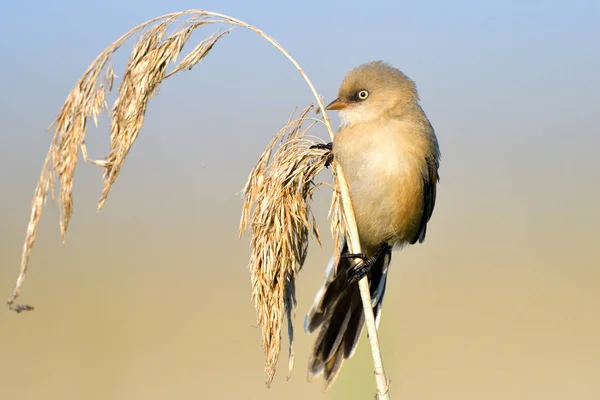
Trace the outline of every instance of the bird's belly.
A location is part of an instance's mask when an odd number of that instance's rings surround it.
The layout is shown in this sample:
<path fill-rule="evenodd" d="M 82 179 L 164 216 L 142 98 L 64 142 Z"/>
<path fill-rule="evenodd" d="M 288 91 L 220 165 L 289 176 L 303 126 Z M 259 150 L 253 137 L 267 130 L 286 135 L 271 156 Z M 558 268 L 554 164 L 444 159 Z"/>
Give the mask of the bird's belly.
<path fill-rule="evenodd" d="M 362 246 L 370 251 L 375 251 L 381 244 L 400 245 L 410 240 L 416 235 L 422 214 L 422 173 L 421 162 L 409 153 L 402 151 L 401 143 L 372 144 L 366 143 L 361 150 L 341 157 L 340 162 L 348 183 Z"/>

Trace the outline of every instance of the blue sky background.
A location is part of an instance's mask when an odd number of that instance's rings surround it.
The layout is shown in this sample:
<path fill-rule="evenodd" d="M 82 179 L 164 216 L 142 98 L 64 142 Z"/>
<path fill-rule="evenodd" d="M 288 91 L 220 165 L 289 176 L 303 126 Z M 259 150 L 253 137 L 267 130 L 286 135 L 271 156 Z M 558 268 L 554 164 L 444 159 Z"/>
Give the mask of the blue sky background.
<path fill-rule="evenodd" d="M 51 137 L 43 131 L 57 115 L 69 91 L 95 57 L 114 40 L 137 24 L 161 14 L 195 8 L 225 13 L 255 25 L 272 35 L 297 59 L 326 100 L 334 98 L 345 72 L 361 63 L 383 58 L 416 80 L 424 108 L 436 130 L 442 151 L 438 200 L 426 242 L 395 255 L 380 330 L 385 363 L 392 380 L 394 398 L 502 399 L 507 398 L 598 399 L 600 278 L 597 244 L 600 220 L 600 174 L 597 163 L 600 140 L 600 3 L 596 1 L 370 1 L 243 2 L 239 1 L 124 1 L 82 2 L 4 1 L 0 6 L 0 126 L 0 257 L 0 293 L 9 293 L 16 275 L 32 194 Z M 330 250 L 326 216 L 331 192 L 322 189 L 314 201 L 324 240 L 322 251 L 315 243 L 298 281 L 296 368 L 291 381 L 285 382 L 286 359 L 281 363 L 271 390 L 264 389 L 261 350 L 247 275 L 248 236 L 238 240 L 239 193 L 255 160 L 295 106 L 303 107 L 314 99 L 293 65 L 254 33 L 239 29 L 220 41 L 201 64 L 166 81 L 150 104 L 145 123 L 101 214 L 94 210 L 101 191 L 101 171 L 80 163 L 75 180 L 75 212 L 64 250 L 60 246 L 56 208 L 49 202 L 42 220 L 23 299 L 39 307 L 35 313 L 18 316 L 0 311 L 0 352 L 7 361 L 0 368 L 0 397 L 23 399 L 194 398 L 220 395 L 225 386 L 232 397 L 283 398 L 372 396 L 373 388 L 367 343 L 364 339 L 355 358 L 346 364 L 332 393 L 323 395 L 303 378 L 312 338 L 300 332 L 301 321 L 321 281 Z M 108 120 L 98 129 L 90 129 L 86 140 L 92 157 L 100 158 L 108 152 Z M 114 59 L 118 76 L 131 49 L 130 41 Z M 189 48 L 213 31 L 209 26 L 193 35 Z"/>

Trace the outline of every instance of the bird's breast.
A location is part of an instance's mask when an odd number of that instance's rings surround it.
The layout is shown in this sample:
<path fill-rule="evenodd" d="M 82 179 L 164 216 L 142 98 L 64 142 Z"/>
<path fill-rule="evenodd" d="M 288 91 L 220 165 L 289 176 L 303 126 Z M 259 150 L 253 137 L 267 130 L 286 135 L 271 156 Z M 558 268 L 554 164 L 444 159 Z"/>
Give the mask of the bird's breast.
<path fill-rule="evenodd" d="M 363 246 L 376 248 L 383 243 L 400 244 L 411 239 L 415 235 L 423 211 L 422 194 L 423 185 L 422 180 L 427 150 L 427 142 L 416 126 L 399 122 L 365 124 L 344 128 L 337 133 L 334 142 L 334 156 L 341 166 L 349 185 L 350 193 Z"/>

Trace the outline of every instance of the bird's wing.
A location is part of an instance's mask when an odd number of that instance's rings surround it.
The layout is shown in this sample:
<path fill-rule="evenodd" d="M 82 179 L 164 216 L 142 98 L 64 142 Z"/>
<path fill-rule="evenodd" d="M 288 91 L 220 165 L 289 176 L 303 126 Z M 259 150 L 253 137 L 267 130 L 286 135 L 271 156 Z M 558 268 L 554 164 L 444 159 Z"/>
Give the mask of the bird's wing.
<path fill-rule="evenodd" d="M 426 158 L 427 167 L 423 175 L 423 214 L 420 222 L 419 233 L 411 243 L 412 244 L 417 242 L 421 243 L 425 240 L 427 224 L 430 219 L 434 209 L 436 200 L 436 189 L 439 178 L 438 170 L 439 166 L 439 162 L 435 156 Z"/>

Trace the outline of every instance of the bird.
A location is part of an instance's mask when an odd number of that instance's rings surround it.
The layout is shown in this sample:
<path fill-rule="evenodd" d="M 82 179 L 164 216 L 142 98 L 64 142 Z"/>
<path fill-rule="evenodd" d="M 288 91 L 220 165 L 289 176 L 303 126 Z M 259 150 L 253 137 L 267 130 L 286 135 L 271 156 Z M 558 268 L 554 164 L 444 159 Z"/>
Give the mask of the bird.
<path fill-rule="evenodd" d="M 324 110 L 337 110 L 342 122 L 331 143 L 315 145 L 330 150 L 328 155 L 339 164 L 346 179 L 354 212 L 362 254 L 349 254 L 347 242 L 343 238 L 340 256 L 336 265 L 333 256 L 326 270 L 326 278 L 305 318 L 304 329 L 309 334 L 319 330 L 309 358 L 308 378 L 311 382 L 323 375 L 326 392 L 332 386 L 344 361 L 353 357 L 364 325 L 363 309 L 357 281 L 366 275 L 368 279 L 376 325 L 379 326 L 388 273 L 393 250 L 424 241 L 428 225 L 434 209 L 439 178 L 440 151 L 435 131 L 421 106 L 415 82 L 398 69 L 383 61 L 372 61 L 358 66 L 348 72 L 341 83 L 337 98 L 327 105 Z"/>

